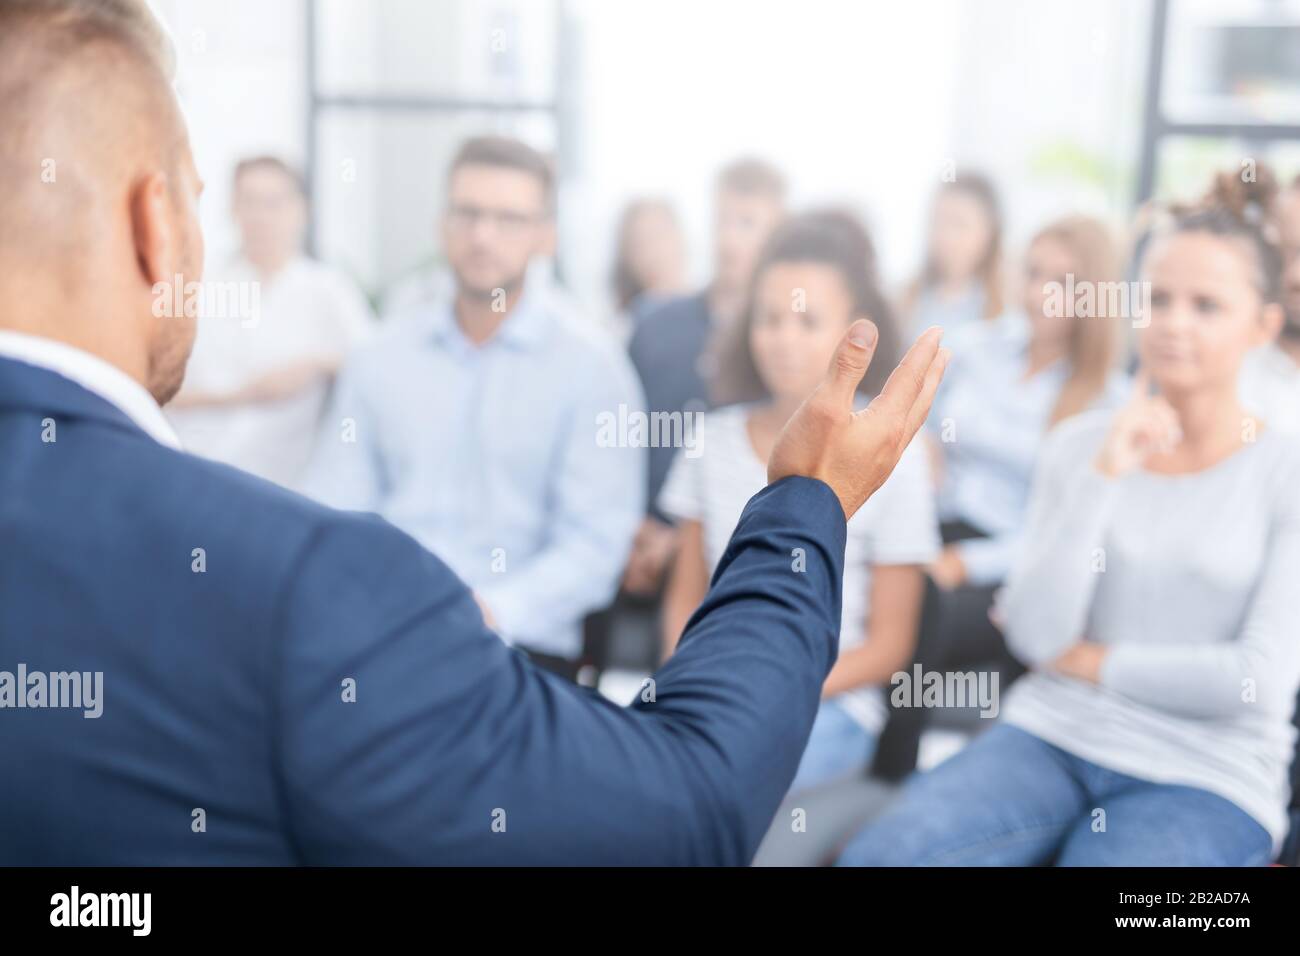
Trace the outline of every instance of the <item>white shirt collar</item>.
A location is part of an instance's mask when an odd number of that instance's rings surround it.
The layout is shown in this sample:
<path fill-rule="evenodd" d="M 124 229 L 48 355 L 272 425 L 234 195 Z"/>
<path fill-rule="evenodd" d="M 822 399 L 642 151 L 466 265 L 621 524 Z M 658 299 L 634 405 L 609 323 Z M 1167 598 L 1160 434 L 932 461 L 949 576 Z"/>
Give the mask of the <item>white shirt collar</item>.
<path fill-rule="evenodd" d="M 157 403 L 144 387 L 118 368 L 86 351 L 49 339 L 0 329 L 0 355 L 51 371 L 80 385 L 116 407 L 153 439 L 163 445 L 180 450 L 181 444 Z"/>

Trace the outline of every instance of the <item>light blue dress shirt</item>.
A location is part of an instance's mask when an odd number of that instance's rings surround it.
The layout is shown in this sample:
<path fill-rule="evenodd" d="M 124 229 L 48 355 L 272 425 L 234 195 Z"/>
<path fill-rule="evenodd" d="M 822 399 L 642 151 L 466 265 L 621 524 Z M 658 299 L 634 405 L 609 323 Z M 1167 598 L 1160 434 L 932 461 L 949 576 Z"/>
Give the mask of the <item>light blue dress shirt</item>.
<path fill-rule="evenodd" d="M 614 447 L 599 438 L 599 416 L 644 408 L 639 384 L 628 360 L 611 339 L 565 314 L 551 298 L 535 290 L 527 291 L 494 336 L 480 347 L 463 336 L 449 301 L 402 319 L 376 342 L 350 358 L 339 377 L 306 484 L 306 492 L 335 507 L 377 512 L 442 558 L 488 605 L 504 638 L 528 648 L 573 659 L 581 652 L 581 618 L 612 600 L 643 509 L 647 466 L 643 447 Z"/>
<path fill-rule="evenodd" d="M 1013 313 L 960 338 L 927 423 L 927 430 L 942 448 L 944 464 L 938 503 L 940 520 L 962 520 L 984 531 L 989 537 L 963 541 L 956 545 L 972 585 L 999 584 L 1008 574 L 1018 549 L 1024 525 L 1036 459 L 1048 428 L 1050 417 L 1070 371 L 1067 362 L 1059 361 L 1026 379 L 1029 327 L 1023 317 Z M 1127 392 L 1124 377 L 1116 372 L 1091 407 L 1115 407 L 1123 402 Z"/>

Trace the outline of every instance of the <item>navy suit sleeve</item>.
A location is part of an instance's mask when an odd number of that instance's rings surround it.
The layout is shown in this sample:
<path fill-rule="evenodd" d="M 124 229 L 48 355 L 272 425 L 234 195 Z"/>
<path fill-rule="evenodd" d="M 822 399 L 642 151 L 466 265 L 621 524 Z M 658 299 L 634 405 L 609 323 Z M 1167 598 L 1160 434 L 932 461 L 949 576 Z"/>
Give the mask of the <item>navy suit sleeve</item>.
<path fill-rule="evenodd" d="M 843 511 L 830 489 L 820 482 L 792 477 L 766 489 L 749 502 L 704 603 L 693 618 L 675 654 L 627 708 L 538 670 L 486 629 L 469 590 L 436 558 L 378 519 L 348 516 L 329 521 L 317 534 L 285 599 L 276 654 L 276 764 L 286 824 L 303 862 L 447 864 L 743 864 L 749 861 L 793 777 L 837 648 L 845 527 Z"/>

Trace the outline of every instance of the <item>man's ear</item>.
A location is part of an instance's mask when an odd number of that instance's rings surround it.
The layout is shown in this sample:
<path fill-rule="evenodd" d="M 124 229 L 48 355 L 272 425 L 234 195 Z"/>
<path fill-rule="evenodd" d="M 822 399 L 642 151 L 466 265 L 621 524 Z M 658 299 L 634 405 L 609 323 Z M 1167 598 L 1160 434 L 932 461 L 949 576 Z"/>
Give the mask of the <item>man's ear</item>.
<path fill-rule="evenodd" d="M 157 283 L 172 281 L 176 257 L 176 240 L 171 216 L 167 178 L 162 172 L 156 171 L 136 181 L 130 196 L 131 231 L 142 280 L 151 287 Z"/>
<path fill-rule="evenodd" d="M 1260 335 L 1256 344 L 1264 344 L 1276 341 L 1285 321 L 1285 315 L 1282 306 L 1277 303 L 1269 303 L 1262 309 Z"/>

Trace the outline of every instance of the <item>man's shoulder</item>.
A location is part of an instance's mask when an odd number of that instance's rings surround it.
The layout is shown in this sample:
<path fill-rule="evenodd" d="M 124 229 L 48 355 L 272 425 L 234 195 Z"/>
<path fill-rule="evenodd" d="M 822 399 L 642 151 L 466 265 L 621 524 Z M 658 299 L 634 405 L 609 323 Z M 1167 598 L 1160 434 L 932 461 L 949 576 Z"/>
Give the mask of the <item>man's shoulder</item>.
<path fill-rule="evenodd" d="M 0 476 L 0 499 L 41 502 L 41 506 L 10 512 L 8 531 L 18 538 L 18 547 L 67 565 L 79 573 L 93 566 L 96 579 L 116 587 L 150 589 L 172 579 L 177 561 L 205 572 L 204 581 L 244 607 L 270 608 L 293 580 L 299 564 L 312 553 L 312 543 L 331 530 L 362 524 L 382 525 L 391 537 L 403 537 L 380 521 L 332 510 L 277 485 L 224 464 L 205 459 L 162 445 L 132 427 L 83 418 L 68 418 L 60 424 L 56 443 L 23 453 Z M 366 550 L 378 559 L 386 549 L 383 533 L 366 533 Z M 70 564 L 63 543 L 74 532 L 81 560 Z"/>
<path fill-rule="evenodd" d="M 699 291 L 693 293 L 670 297 L 649 308 L 639 324 L 640 327 L 670 323 L 684 319 L 707 320 L 709 312 L 706 292 Z"/>
<path fill-rule="evenodd" d="M 370 602 L 378 608 L 380 590 L 391 591 L 397 581 L 418 577 L 426 591 L 436 581 L 439 591 L 454 588 L 455 578 L 442 562 L 409 536 L 375 514 L 335 509 L 273 483 L 230 466 L 150 443 L 151 454 L 141 456 L 134 475 L 120 474 L 110 477 L 119 482 L 138 481 L 141 493 L 125 492 L 134 502 L 131 523 L 141 534 L 205 547 L 208 568 L 237 565 L 240 573 L 213 577 L 241 590 L 242 600 L 254 603 L 279 602 L 288 594 L 311 595 L 328 605 Z M 355 592 L 365 591 L 370 597 L 340 592 L 345 582 Z"/>
<path fill-rule="evenodd" d="M 425 349 L 433 351 L 432 339 L 435 323 L 432 306 L 426 303 L 396 313 L 378 323 L 362 343 L 351 349 L 345 362 L 346 369 L 354 375 L 375 372 L 382 380 L 391 374 L 393 362 Z"/>
<path fill-rule="evenodd" d="M 152 488 L 149 498 L 158 519 L 184 525 L 209 525 L 237 531 L 242 527 L 247 533 L 256 527 L 258 534 L 248 534 L 272 550 L 290 547 L 343 515 L 277 484 L 225 464 L 143 440 L 116 474 L 105 475 L 107 480 L 134 483 L 143 488 Z"/>
<path fill-rule="evenodd" d="M 612 333 L 585 316 L 557 309 L 552 315 L 552 323 L 546 349 L 557 360 L 554 364 L 576 388 L 583 389 L 584 383 L 578 376 L 586 380 L 587 386 L 593 381 L 616 384 L 620 388 L 629 388 L 637 382 L 635 371 L 627 354 Z"/>
<path fill-rule="evenodd" d="M 572 353 L 583 361 L 599 360 L 603 361 L 615 357 L 622 359 L 624 354 L 619 342 L 612 332 L 587 316 L 566 310 L 554 309 L 551 313 L 552 324 L 549 344 L 551 348 Z"/>

